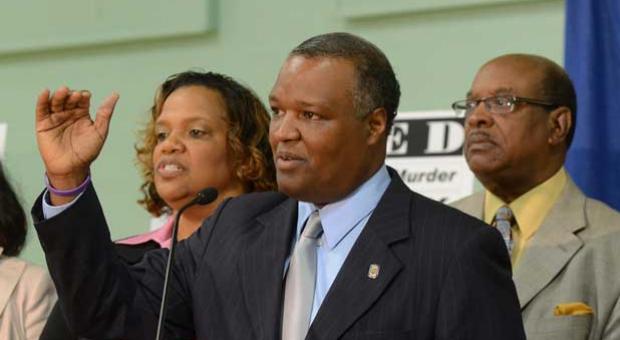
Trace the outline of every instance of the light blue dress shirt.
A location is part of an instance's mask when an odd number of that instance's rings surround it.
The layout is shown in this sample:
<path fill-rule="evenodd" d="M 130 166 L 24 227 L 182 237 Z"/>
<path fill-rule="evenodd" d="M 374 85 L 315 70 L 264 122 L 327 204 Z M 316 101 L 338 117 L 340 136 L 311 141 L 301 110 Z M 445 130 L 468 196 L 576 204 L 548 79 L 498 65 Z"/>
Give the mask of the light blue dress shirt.
<path fill-rule="evenodd" d="M 391 180 L 385 164 L 369 179 L 343 200 L 326 205 L 320 208 L 309 202 L 298 202 L 298 211 L 296 241 L 299 237 L 306 221 L 312 212 L 318 209 L 323 229 L 323 233 L 319 240 L 319 246 L 317 252 L 317 273 L 314 298 L 311 317 L 312 322 L 352 247 L 363 230 L 376 206 L 389 185 Z"/>

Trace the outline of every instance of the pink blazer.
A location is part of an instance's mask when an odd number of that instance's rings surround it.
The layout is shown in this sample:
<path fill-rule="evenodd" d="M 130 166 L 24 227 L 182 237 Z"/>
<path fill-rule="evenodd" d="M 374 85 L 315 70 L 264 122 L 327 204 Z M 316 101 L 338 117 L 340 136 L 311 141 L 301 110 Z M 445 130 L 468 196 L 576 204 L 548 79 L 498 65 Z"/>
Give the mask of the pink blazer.
<path fill-rule="evenodd" d="M 54 286 L 46 270 L 17 258 L 1 256 L 2 249 L 0 246 L 0 339 L 7 340 L 38 339 L 48 316 L 57 298 Z"/>

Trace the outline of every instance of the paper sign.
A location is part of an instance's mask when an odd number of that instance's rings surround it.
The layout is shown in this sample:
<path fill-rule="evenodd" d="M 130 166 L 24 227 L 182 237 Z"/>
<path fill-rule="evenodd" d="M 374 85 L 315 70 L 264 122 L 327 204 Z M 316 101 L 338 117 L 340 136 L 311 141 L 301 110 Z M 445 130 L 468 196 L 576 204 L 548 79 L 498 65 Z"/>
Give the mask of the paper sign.
<path fill-rule="evenodd" d="M 404 182 L 413 190 L 430 198 L 448 203 L 473 193 L 474 183 L 474 175 L 469 169 L 463 156 L 464 132 L 464 119 L 458 117 L 451 111 L 421 111 L 419 112 L 399 112 L 395 121 L 388 139 L 386 163 L 397 170 Z"/>

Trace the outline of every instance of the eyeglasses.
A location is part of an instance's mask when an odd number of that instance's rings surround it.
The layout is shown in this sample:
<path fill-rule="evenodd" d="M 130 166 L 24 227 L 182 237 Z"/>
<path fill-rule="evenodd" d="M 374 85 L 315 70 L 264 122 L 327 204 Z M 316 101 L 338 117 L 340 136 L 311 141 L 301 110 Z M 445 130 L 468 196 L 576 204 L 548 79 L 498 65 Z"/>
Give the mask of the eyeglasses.
<path fill-rule="evenodd" d="M 499 96 L 495 96 L 476 99 L 469 99 L 457 101 L 452 104 L 452 109 L 461 117 L 469 117 L 478 105 L 482 102 L 486 110 L 491 113 L 501 115 L 511 113 L 514 111 L 518 103 L 523 103 L 542 106 L 551 109 L 558 107 L 558 104 L 548 102 L 540 100 L 506 95 L 501 95 Z"/>

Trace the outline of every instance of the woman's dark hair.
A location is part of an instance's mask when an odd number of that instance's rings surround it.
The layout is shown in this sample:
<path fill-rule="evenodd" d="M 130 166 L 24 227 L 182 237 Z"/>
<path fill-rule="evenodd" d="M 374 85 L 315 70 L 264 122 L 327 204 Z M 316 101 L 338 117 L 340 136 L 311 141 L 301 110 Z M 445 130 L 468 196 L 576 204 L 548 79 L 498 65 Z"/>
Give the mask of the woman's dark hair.
<path fill-rule="evenodd" d="M 27 225 L 25 213 L 16 195 L 6 177 L 2 168 L 2 164 L 0 162 L 0 246 L 4 249 L 2 255 L 13 256 L 18 255 L 22 249 L 25 241 L 27 229 Z"/>
<path fill-rule="evenodd" d="M 136 145 L 137 159 L 137 164 L 140 169 L 143 180 L 141 187 L 143 198 L 138 201 L 152 214 L 158 216 L 167 210 L 166 204 L 156 191 L 153 176 L 153 153 L 157 140 L 155 129 L 155 124 L 161 112 L 165 100 L 177 89 L 188 86 L 201 86 L 219 93 L 226 105 L 227 115 L 226 119 L 228 126 L 228 143 L 233 161 L 233 169 L 234 175 L 243 184 L 245 192 L 264 191 L 276 190 L 277 186 L 275 180 L 275 167 L 272 160 L 272 152 L 269 145 L 268 134 L 270 118 L 266 108 L 251 90 L 227 76 L 212 72 L 187 71 L 170 76 L 159 88 L 155 96 L 153 105 L 150 111 L 150 118 L 145 128 L 140 134 L 141 141 Z"/>

